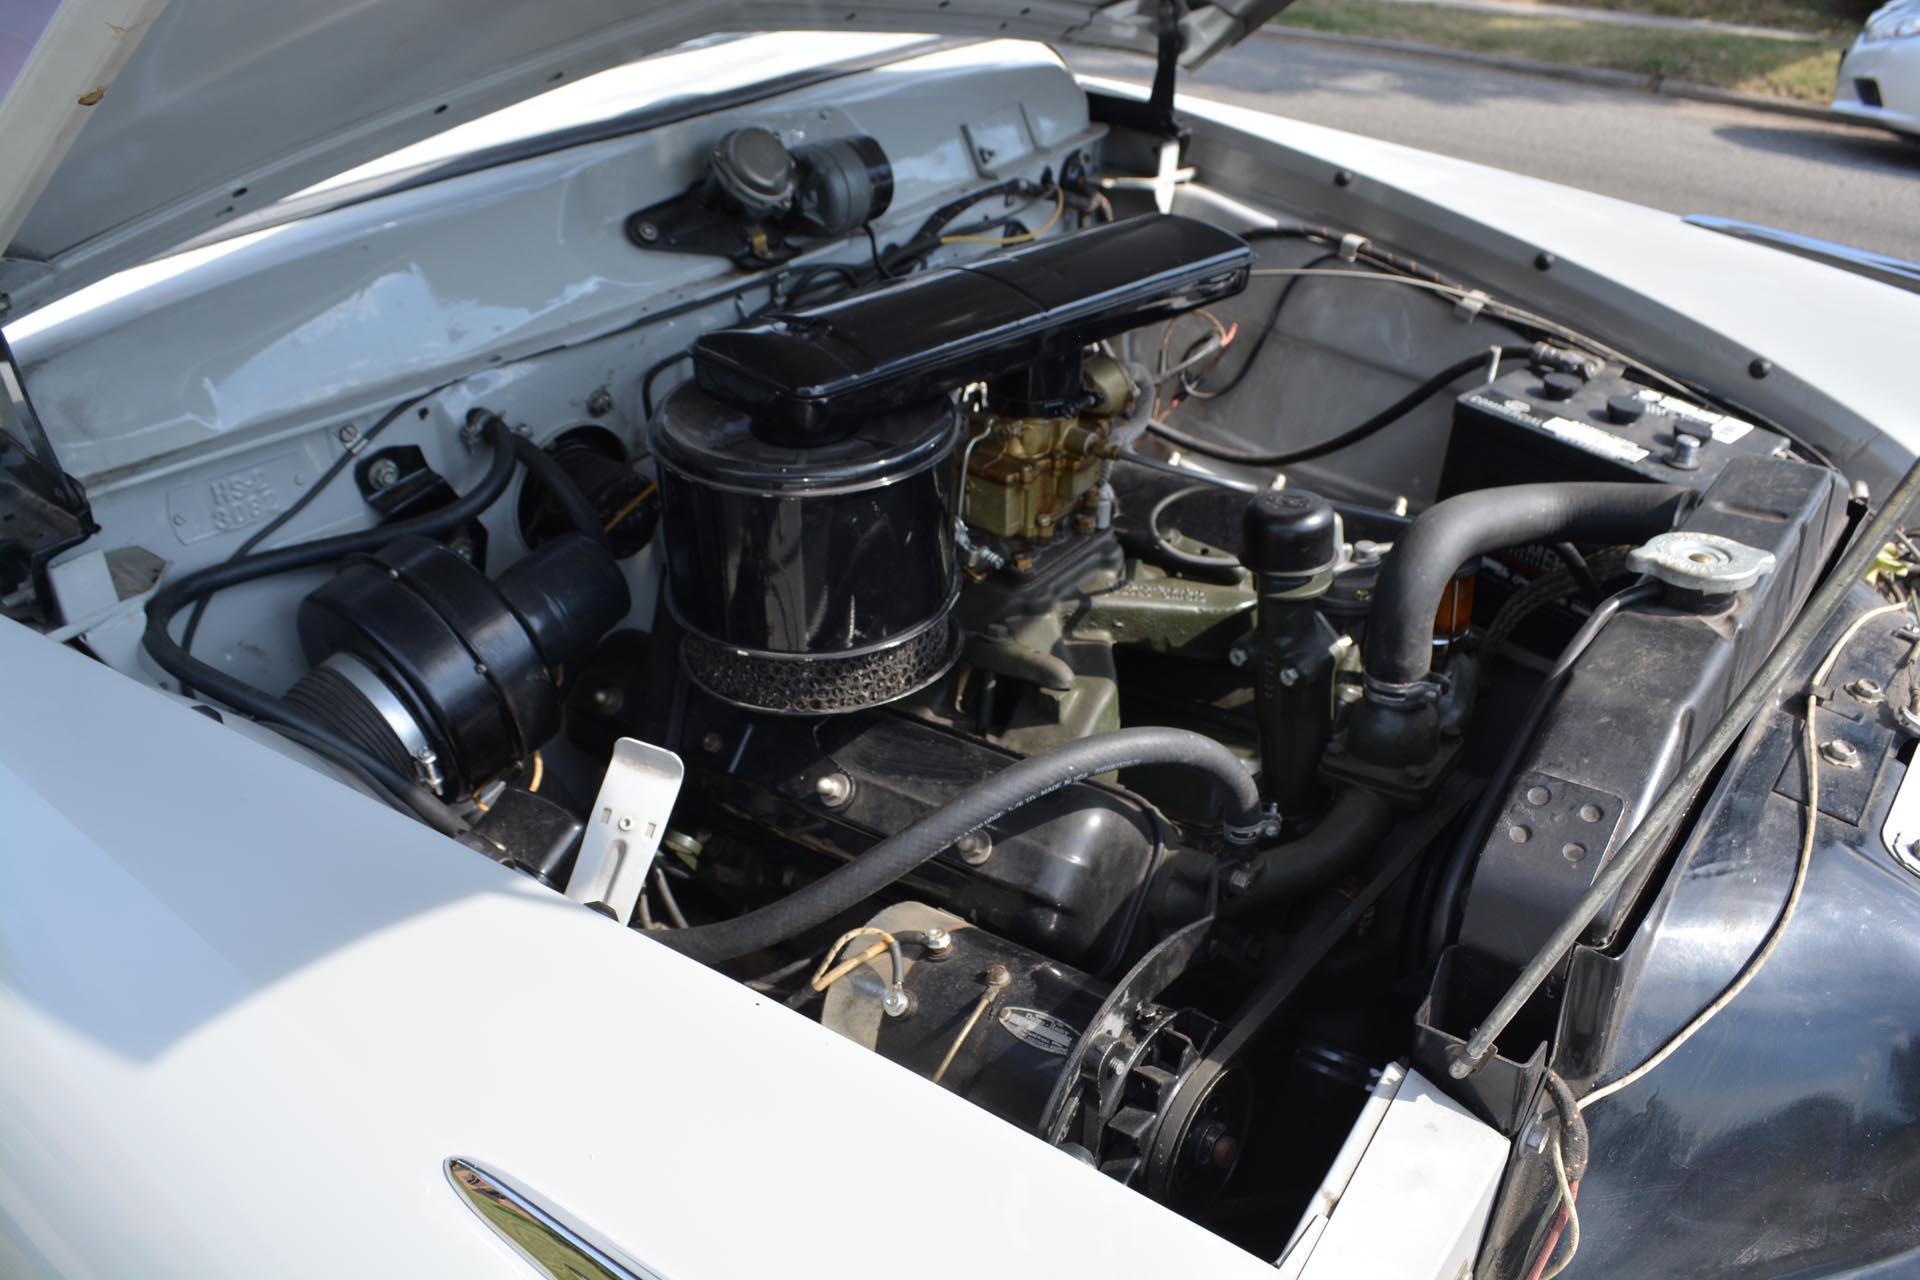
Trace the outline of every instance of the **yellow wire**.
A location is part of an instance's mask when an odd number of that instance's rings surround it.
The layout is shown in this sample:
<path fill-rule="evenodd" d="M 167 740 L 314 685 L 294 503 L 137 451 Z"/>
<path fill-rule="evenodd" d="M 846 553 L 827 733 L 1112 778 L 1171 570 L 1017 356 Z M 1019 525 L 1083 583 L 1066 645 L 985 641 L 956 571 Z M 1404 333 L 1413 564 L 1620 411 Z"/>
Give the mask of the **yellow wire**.
<path fill-rule="evenodd" d="M 1037 239 L 1052 229 L 1060 221 L 1064 211 L 1064 190 L 1056 183 L 1054 188 L 1055 204 L 1054 210 L 1045 223 L 1035 230 L 1005 237 L 986 235 L 953 235 L 940 237 L 940 245 L 959 244 L 984 244 L 1002 246 L 1021 244 Z"/>
<path fill-rule="evenodd" d="M 527 790 L 531 793 L 537 792 L 543 780 L 544 767 L 541 754 L 537 751 L 532 754 L 532 769 L 531 776 Z"/>
<path fill-rule="evenodd" d="M 605 524 L 603 532 L 610 533 L 632 514 L 640 505 L 657 490 L 657 483 L 650 483 Z"/>
<path fill-rule="evenodd" d="M 815 991 L 824 991 L 841 977 L 897 945 L 892 935 L 884 930 L 871 926 L 847 931 L 829 948 L 811 980 L 811 985 Z M 844 961 L 837 967 L 831 968 L 835 959 L 847 945 L 863 936 L 876 937 L 876 942 L 859 954 Z"/>

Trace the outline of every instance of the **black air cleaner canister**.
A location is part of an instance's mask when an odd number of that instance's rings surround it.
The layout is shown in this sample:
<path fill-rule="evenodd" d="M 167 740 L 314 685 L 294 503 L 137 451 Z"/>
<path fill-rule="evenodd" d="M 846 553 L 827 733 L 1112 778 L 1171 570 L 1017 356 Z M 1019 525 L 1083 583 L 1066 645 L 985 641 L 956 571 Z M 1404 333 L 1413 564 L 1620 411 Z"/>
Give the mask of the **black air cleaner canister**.
<path fill-rule="evenodd" d="M 961 584 L 953 540 L 953 451 L 959 427 L 952 402 L 938 398 L 865 418 L 847 433 L 797 444 L 775 442 L 756 432 L 749 416 L 688 382 L 670 395 L 650 428 L 661 494 L 670 609 L 687 634 L 681 650 L 688 675 L 701 687 L 732 704 L 790 715 L 848 711 L 897 699 L 937 679 L 957 657 L 957 634 L 948 616 Z"/>

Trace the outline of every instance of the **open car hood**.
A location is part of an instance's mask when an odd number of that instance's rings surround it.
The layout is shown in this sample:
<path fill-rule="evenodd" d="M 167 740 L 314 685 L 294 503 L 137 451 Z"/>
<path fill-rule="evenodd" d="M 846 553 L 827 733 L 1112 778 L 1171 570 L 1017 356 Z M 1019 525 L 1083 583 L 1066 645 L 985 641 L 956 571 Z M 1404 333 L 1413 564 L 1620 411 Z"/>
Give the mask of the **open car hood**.
<path fill-rule="evenodd" d="M 387 153 L 560 84 L 669 48 L 718 34 L 793 29 L 1013 37 L 1155 54 L 1162 20 L 1161 0 L 887 0 L 831 5 L 800 0 L 691 3 L 662 0 L 574 0 L 561 4 L 482 4 L 459 0 L 368 0 L 293 6 L 238 0 L 23 0 L 0 25 L 0 152 L 10 159 L 0 183 L 0 287 L 14 316 L 217 229 L 221 224 Z M 1186 67 L 1198 66 L 1286 6 L 1281 0 L 1171 0 Z"/>

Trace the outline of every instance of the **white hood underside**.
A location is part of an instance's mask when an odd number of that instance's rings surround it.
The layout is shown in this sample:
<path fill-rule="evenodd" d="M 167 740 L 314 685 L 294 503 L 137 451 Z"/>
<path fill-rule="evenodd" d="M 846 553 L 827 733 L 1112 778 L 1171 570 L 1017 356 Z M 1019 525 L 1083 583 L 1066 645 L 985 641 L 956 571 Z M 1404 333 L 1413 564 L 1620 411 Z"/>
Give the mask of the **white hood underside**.
<path fill-rule="evenodd" d="M 474 4 L 456 0 L 345 0 L 293 6 L 246 0 L 19 0 L 0 21 L 0 149 L 10 162 L 0 182 L 1 316 L 18 314 L 206 234 L 222 224 L 375 158 L 560 84 L 707 36 L 793 29 L 1016 37 L 1153 54 L 1158 46 L 1159 6 L 1151 0 L 843 0 L 839 5 L 792 0 L 697 5 L 656 0 L 576 0 L 546 4 Z M 1184 66 L 1196 66 L 1273 15 L 1287 0 L 1213 0 L 1180 18 Z"/>

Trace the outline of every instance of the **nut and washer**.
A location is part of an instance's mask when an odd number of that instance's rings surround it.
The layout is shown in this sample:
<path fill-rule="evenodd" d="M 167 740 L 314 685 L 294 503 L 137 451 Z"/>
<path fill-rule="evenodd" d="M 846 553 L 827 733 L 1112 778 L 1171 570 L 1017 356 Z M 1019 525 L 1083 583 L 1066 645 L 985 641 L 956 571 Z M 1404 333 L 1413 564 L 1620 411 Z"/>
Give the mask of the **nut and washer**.
<path fill-rule="evenodd" d="M 1845 687 L 1846 692 L 1856 700 L 1866 704 L 1875 704 L 1884 701 L 1884 687 L 1877 681 L 1866 677 L 1862 677 L 1849 682 Z"/>
<path fill-rule="evenodd" d="M 366 479 L 369 486 L 376 490 L 384 490 L 393 486 L 401 477 L 400 465 L 391 458 L 378 458 L 369 465 L 366 472 Z"/>
<path fill-rule="evenodd" d="M 912 995 L 902 988 L 889 986 L 881 997 L 881 1007 L 886 1016 L 896 1019 L 906 1017 L 912 1012 L 914 1004 Z"/>
<path fill-rule="evenodd" d="M 1861 759 L 1858 749 L 1851 743 L 1841 739 L 1833 739 L 1821 744 L 1819 749 L 1821 756 L 1828 762 L 1845 769 L 1854 769 L 1860 767 Z"/>
<path fill-rule="evenodd" d="M 945 959 L 953 953 L 953 941 L 951 933 L 947 930 L 936 926 L 926 929 L 924 937 L 925 959 Z"/>

